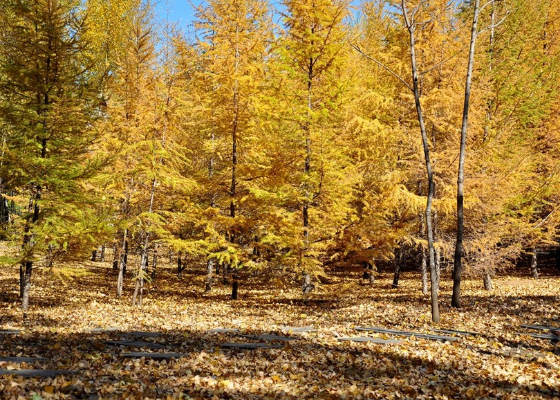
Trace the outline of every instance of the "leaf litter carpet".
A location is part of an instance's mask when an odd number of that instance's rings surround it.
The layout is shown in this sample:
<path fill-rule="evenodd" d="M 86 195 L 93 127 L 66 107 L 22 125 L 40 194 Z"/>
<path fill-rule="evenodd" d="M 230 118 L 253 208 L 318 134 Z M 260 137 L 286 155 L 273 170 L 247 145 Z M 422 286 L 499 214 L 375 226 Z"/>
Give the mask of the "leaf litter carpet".
<path fill-rule="evenodd" d="M 469 399 L 560 399 L 560 358 L 557 346 L 553 341 L 529 336 L 532 331 L 520 325 L 560 326 L 560 277 L 547 276 L 535 281 L 527 276 L 497 277 L 493 292 L 483 291 L 480 280 L 467 280 L 464 285 L 463 309 L 457 310 L 450 308 L 450 282 L 444 280 L 441 291 L 441 323 L 436 326 L 430 322 L 429 298 L 421 294 L 419 275 L 404 273 L 399 290 L 390 290 L 391 274 L 380 274 L 373 286 L 362 283 L 358 275 L 334 276 L 332 283 L 323 285 L 310 295 L 301 295 L 296 285 L 270 288 L 257 276 L 242 281 L 240 301 L 228 300 L 229 288 L 218 283 L 212 293 L 203 295 L 204 277 L 199 271 L 186 271 L 180 280 L 171 268 L 160 267 L 157 280 L 150 285 L 140 310 L 130 306 L 133 284 L 129 277 L 123 299 L 114 296 L 116 278 L 107 263 L 88 263 L 80 267 L 92 273 L 63 282 L 46 271 L 38 269 L 33 278 L 30 313 L 24 320 L 19 306 L 16 268 L 0 268 L 0 332 L 0 367 L 3 371 L 28 370 L 61 371 L 54 376 L 32 377 L 9 374 L 0 376 L 0 398 L 5 399 L 315 399 Z M 432 335 L 438 333 L 435 329 L 445 330 L 445 335 L 460 338 L 454 342 L 429 340 L 413 335 L 406 337 L 390 335 L 392 329 Z M 389 332 L 356 331 L 357 327 L 383 327 Z M 255 346 L 227 347 L 228 343 L 259 343 Z M 136 342 L 131 345 L 118 345 L 119 341 Z M 17 362 L 12 357 L 27 357 Z"/>

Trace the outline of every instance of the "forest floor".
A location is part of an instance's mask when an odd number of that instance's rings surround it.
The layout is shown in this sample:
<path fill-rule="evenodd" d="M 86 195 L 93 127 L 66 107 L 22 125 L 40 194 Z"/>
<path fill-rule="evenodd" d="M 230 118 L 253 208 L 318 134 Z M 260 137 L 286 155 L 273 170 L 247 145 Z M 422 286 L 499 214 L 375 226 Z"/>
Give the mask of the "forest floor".
<path fill-rule="evenodd" d="M 258 275 L 242 282 L 239 301 L 229 300 L 229 287 L 218 283 L 211 294 L 203 295 L 204 277 L 202 271 L 185 271 L 180 279 L 171 266 L 159 266 L 157 279 L 149 285 L 141 309 L 130 307 L 133 282 L 127 279 L 124 297 L 115 298 L 116 275 L 107 263 L 89 262 L 77 267 L 83 273 L 65 280 L 44 269 L 38 269 L 34 272 L 30 311 L 24 320 L 19 304 L 16 267 L 0 267 L 0 330 L 19 329 L 20 334 L 0 334 L 0 357 L 13 356 L 43 357 L 47 359 L 24 363 L 0 362 L 0 369 L 51 369 L 76 371 L 53 378 L 36 378 L 8 375 L 0 376 L 0 399 L 112 398 L 153 399 L 423 399 L 521 399 L 560 398 L 560 353 L 550 341 L 529 337 L 527 333 L 545 333 L 520 328 L 521 324 L 560 325 L 560 276 L 546 276 L 534 281 L 528 276 L 497 276 L 493 292 L 484 291 L 480 280 L 465 280 L 463 287 L 463 306 L 460 310 L 450 308 L 451 281 L 443 280 L 441 291 L 441 323 L 436 326 L 431 323 L 428 297 L 421 294 L 419 274 L 404 272 L 399 289 L 390 289 L 391 273 L 380 273 L 373 285 L 363 283 L 358 272 L 334 274 L 332 283 L 319 286 L 314 293 L 304 296 L 297 287 L 282 286 L 281 282 L 265 282 Z M 169 351 L 184 354 L 182 358 L 162 361 L 124 358 L 122 352 L 139 350 L 109 346 L 105 340 L 123 338 L 119 332 L 89 332 L 94 328 L 118 327 L 123 331 L 160 331 L 160 336 L 146 339 L 165 345 L 165 349 L 144 351 Z M 479 336 L 466 336 L 452 343 L 404 337 L 401 344 L 385 344 L 342 342 L 336 339 L 342 336 L 367 336 L 389 338 L 394 336 L 355 331 L 360 325 L 433 333 L 433 327 L 478 332 Z M 226 342 L 254 342 L 234 333 L 208 333 L 212 328 L 236 328 L 248 334 L 281 333 L 281 326 L 312 326 L 318 331 L 306 333 L 283 332 L 299 339 L 288 342 L 280 349 L 235 350 L 219 347 Z"/>

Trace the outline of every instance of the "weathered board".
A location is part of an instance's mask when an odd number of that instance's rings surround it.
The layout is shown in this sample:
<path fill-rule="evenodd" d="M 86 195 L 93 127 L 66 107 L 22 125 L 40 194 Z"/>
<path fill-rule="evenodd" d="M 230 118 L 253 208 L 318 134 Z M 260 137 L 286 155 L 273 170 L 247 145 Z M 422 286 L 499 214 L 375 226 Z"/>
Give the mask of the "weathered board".
<path fill-rule="evenodd" d="M 278 344 L 256 343 L 224 343 L 220 345 L 222 348 L 243 349 L 255 350 L 256 349 L 278 349 L 283 348 L 283 345 Z"/>
<path fill-rule="evenodd" d="M 208 331 L 210 333 L 239 333 L 240 331 L 239 329 L 233 328 L 215 328 Z"/>
<path fill-rule="evenodd" d="M 175 353 L 171 352 L 167 353 L 161 353 L 139 352 L 130 352 L 128 353 L 124 353 L 118 354 L 122 357 L 129 358 L 146 358 L 158 360 L 166 359 L 179 358 L 186 356 L 180 353 Z"/>
<path fill-rule="evenodd" d="M 158 337 L 162 335 L 163 334 L 159 332 L 141 331 L 132 331 L 130 332 L 122 332 L 123 336 L 132 336 L 137 338 L 148 337 Z"/>
<path fill-rule="evenodd" d="M 94 328 L 86 332 L 93 333 L 109 333 L 114 332 L 123 331 L 126 329 L 119 327 L 109 327 L 105 328 L 97 327 L 98 328 Z"/>
<path fill-rule="evenodd" d="M 363 342 L 370 342 L 380 344 L 398 344 L 402 343 L 402 340 L 396 339 L 384 339 L 380 338 L 364 337 L 340 337 L 336 340 L 342 341 Z"/>
<path fill-rule="evenodd" d="M 550 340 L 554 343 L 560 342 L 560 335 L 552 333 L 552 334 L 531 334 L 527 334 L 532 337 L 537 338 L 543 339 Z"/>
<path fill-rule="evenodd" d="M 291 337 L 283 336 L 272 334 L 262 334 L 258 335 L 241 335 L 241 336 L 246 338 L 259 340 L 278 341 L 288 341 L 297 340 L 297 338 Z"/>
<path fill-rule="evenodd" d="M 433 329 L 434 332 L 450 334 L 454 334 L 464 336 L 475 336 L 479 335 L 479 333 L 466 331 L 449 329 Z"/>
<path fill-rule="evenodd" d="M 389 334 L 410 337 L 415 336 L 413 337 L 431 340 L 447 341 L 451 342 L 459 340 L 461 338 L 448 336 L 427 334 L 416 332 L 403 331 L 397 330 L 374 327 L 357 327 L 356 330 L 361 331 L 368 331 L 372 332 Z"/>
<path fill-rule="evenodd" d="M 7 357 L 0 357 L 0 362 L 2 362 L 21 363 L 22 362 L 29 363 L 37 361 L 44 361 L 48 360 L 47 358 L 35 357 L 26 357 L 20 356 L 22 357 L 14 356 L 9 356 Z"/>
<path fill-rule="evenodd" d="M 18 334 L 22 331 L 19 330 L 10 329 L 6 330 L 0 330 L 0 334 Z"/>
<path fill-rule="evenodd" d="M 298 333 L 317 332 L 317 329 L 308 326 L 306 327 L 298 327 L 284 326 L 280 326 L 279 329 L 285 332 Z"/>
<path fill-rule="evenodd" d="M 12 370 L 0 369 L 0 375 L 15 375 L 27 377 L 54 377 L 58 375 L 70 374 L 74 374 L 79 371 L 64 370 L 32 369 Z"/>
<path fill-rule="evenodd" d="M 134 341 L 121 340 L 113 341 L 112 340 L 104 342 L 110 345 L 117 346 L 137 347 L 142 348 L 140 347 L 155 348 L 164 348 L 164 346 L 158 343 L 148 342 L 138 340 Z"/>
<path fill-rule="evenodd" d="M 522 328 L 538 330 L 541 330 L 556 331 L 560 332 L 560 327 L 556 327 L 543 325 L 521 325 Z"/>

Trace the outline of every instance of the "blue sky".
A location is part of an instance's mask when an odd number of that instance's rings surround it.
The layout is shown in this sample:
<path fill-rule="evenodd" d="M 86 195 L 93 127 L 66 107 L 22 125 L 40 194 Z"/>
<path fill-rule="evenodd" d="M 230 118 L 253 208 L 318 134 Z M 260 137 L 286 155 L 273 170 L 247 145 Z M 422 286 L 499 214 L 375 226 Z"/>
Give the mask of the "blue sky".
<path fill-rule="evenodd" d="M 155 5 L 155 9 L 156 19 L 163 22 L 167 21 L 172 24 L 177 24 L 177 27 L 187 31 L 194 18 L 194 10 L 189 0 L 159 0 Z M 203 0 L 192 0 L 192 4 L 199 5 Z"/>
<path fill-rule="evenodd" d="M 156 0 L 155 7 L 156 20 L 163 22 L 168 22 L 171 24 L 176 24 L 176 26 L 186 32 L 193 29 L 189 27 L 194 19 L 194 9 L 191 3 L 197 6 L 204 2 L 204 0 Z M 279 0 L 271 0 L 272 4 L 278 5 Z M 351 4 L 356 5 L 360 2 L 357 0 L 353 0 Z"/>

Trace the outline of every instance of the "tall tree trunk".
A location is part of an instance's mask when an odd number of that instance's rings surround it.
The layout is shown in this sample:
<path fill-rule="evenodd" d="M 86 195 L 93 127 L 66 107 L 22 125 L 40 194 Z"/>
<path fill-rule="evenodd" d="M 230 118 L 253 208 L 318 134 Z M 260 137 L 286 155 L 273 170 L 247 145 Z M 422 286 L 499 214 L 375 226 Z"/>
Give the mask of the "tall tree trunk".
<path fill-rule="evenodd" d="M 215 263 L 215 260 L 209 257 L 209 254 L 207 254 L 208 258 L 207 263 L 207 271 L 205 292 L 210 292 L 212 288 L 213 277 L 211 273 Z M 214 175 L 214 165 L 215 161 L 214 159 L 214 155 L 212 154 L 209 160 L 208 167 L 208 176 L 210 180 Z M 210 201 L 210 207 L 216 207 L 216 194 L 212 193 Z M 213 130 L 212 130 L 210 139 L 213 144 L 215 140 L 215 134 Z M 215 265 L 216 271 L 216 275 L 219 275 L 220 271 L 219 270 L 219 264 Z M 210 282 L 210 286 L 208 286 L 208 282 Z"/>
<path fill-rule="evenodd" d="M 491 274 L 489 272 L 485 272 L 483 276 L 483 281 L 484 289 L 487 290 L 493 290 L 493 286 Z"/>
<path fill-rule="evenodd" d="M 31 284 L 31 279 L 33 263 L 32 261 L 25 261 L 22 276 L 23 281 L 22 282 L 22 307 L 25 316 L 28 309 L 29 303 L 29 296 Z"/>
<path fill-rule="evenodd" d="M 457 185 L 457 233 L 454 259 L 452 306 L 458 308 L 461 306 L 460 297 L 460 291 L 462 267 L 463 240 L 464 228 L 464 170 L 466 147 L 466 138 L 468 126 L 468 122 L 470 99 L 472 76 L 474 62 L 476 38 L 477 38 L 477 28 L 479 13 L 479 0 L 474 0 L 474 12 L 471 33 L 471 37 L 468 61 L 467 74 L 465 83 L 463 113 L 461 132 L 461 136 Z"/>
<path fill-rule="evenodd" d="M 149 232 L 145 232 L 144 241 L 143 245 L 141 249 L 141 258 L 139 267 L 136 278 L 135 289 L 133 295 L 132 302 L 132 306 L 137 306 L 142 307 L 143 297 L 144 278 L 146 273 L 148 262 Z"/>
<path fill-rule="evenodd" d="M 19 269 L 19 296 L 22 300 L 23 298 L 24 294 L 24 290 L 25 270 L 25 263 L 21 263 Z"/>
<path fill-rule="evenodd" d="M 105 252 L 106 248 L 105 245 L 102 245 L 101 248 L 100 261 L 103 262 L 105 261 Z"/>
<path fill-rule="evenodd" d="M 438 294 L 439 292 L 440 283 L 441 275 L 441 251 L 439 248 L 435 248 L 435 261 L 436 265 L 435 265 L 437 286 Z"/>
<path fill-rule="evenodd" d="M 237 300 L 238 298 L 239 278 L 239 276 L 237 271 L 235 271 L 232 275 L 232 288 L 231 299 L 233 300 Z"/>
<path fill-rule="evenodd" d="M 488 69 L 491 74 L 493 67 L 494 46 L 495 38 L 495 32 L 496 12 L 496 8 L 495 1 L 492 1 L 492 6 L 490 24 L 491 22 L 490 31 L 490 37 L 488 53 L 488 58 L 489 60 Z M 486 106 L 486 119 L 484 127 L 483 144 L 488 140 L 490 132 L 492 118 L 493 118 L 492 114 L 494 99 L 488 98 Z"/>
<path fill-rule="evenodd" d="M 440 282 L 441 276 L 441 249 L 434 244 L 435 268 L 436 274 L 437 290 L 439 295 Z M 438 213 L 437 209 L 434 209 L 433 214 L 433 225 L 434 239 L 434 243 L 437 242 L 438 234 Z M 436 191 L 434 186 L 434 199 L 436 196 Z"/>
<path fill-rule="evenodd" d="M 177 256 L 177 276 L 180 278 L 182 275 L 183 269 L 184 271 L 184 267 L 182 264 L 181 252 L 179 252 Z"/>
<path fill-rule="evenodd" d="M 95 248 L 92 252 L 92 254 L 91 261 L 94 262 L 96 261 L 97 257 L 97 251 Z"/>
<path fill-rule="evenodd" d="M 229 264 L 225 263 L 221 263 L 222 273 L 222 279 L 223 284 L 228 284 L 229 282 L 228 276 L 229 272 Z"/>
<path fill-rule="evenodd" d="M 422 293 L 425 295 L 429 294 L 428 293 L 428 276 L 426 251 L 422 246 L 421 252 L 421 271 L 422 289 Z"/>
<path fill-rule="evenodd" d="M 307 107 L 308 121 L 304 124 L 305 144 L 305 150 L 304 173 L 306 178 L 309 177 L 311 170 L 311 116 L 313 104 L 312 99 L 313 90 L 314 66 L 313 58 L 310 58 L 308 66 L 307 83 Z M 302 254 L 303 259 L 307 258 L 307 253 L 309 249 L 309 209 L 310 205 L 309 202 L 310 192 L 309 183 L 305 183 L 305 198 L 302 205 L 303 230 L 304 242 L 304 246 Z M 302 289 L 303 293 L 309 293 L 314 289 L 314 285 L 312 283 L 311 275 L 307 269 L 307 266 L 304 266 L 303 275 L 303 282 Z"/>
<path fill-rule="evenodd" d="M 365 262 L 364 265 L 363 279 L 364 279 L 368 280 L 370 284 L 373 284 L 375 280 L 374 270 L 374 266 L 373 265 L 374 261 L 372 259 L 372 262 Z"/>
<path fill-rule="evenodd" d="M 144 241 L 141 251 L 141 260 L 136 280 L 135 290 L 133 296 L 132 305 L 142 306 L 143 298 L 144 280 L 148 265 L 148 253 L 149 245 L 150 233 L 147 229 L 145 232 Z M 155 194 L 157 182 L 157 179 L 153 178 L 152 183 L 148 212 L 150 214 L 152 214 Z"/>
<path fill-rule="evenodd" d="M 25 255 L 20 267 L 20 292 L 22 300 L 22 308 L 25 316 L 27 312 L 29 304 L 29 298 L 33 265 L 32 257 L 34 252 L 33 248 L 34 244 L 34 237 L 32 231 L 33 227 L 37 222 L 39 218 L 39 202 L 41 198 L 42 188 L 38 185 L 34 188 L 34 192 L 29 202 L 28 209 L 29 216 L 27 218 L 24 228 L 23 243 L 22 248 Z M 45 147 L 43 147 L 44 152 Z"/>
<path fill-rule="evenodd" d="M 54 247 L 51 245 L 49 245 L 47 251 L 45 258 L 45 267 L 48 269 L 52 268 L 54 261 Z"/>
<path fill-rule="evenodd" d="M 207 260 L 207 272 L 206 276 L 205 293 L 208 293 L 212 291 L 213 281 L 213 277 L 214 263 L 215 263 L 214 259 L 211 259 Z"/>
<path fill-rule="evenodd" d="M 533 250 L 531 260 L 531 270 L 532 276 L 534 279 L 538 279 L 539 277 L 538 267 L 538 263 L 537 248 L 533 248 Z"/>
<path fill-rule="evenodd" d="M 434 187 L 433 172 L 431 164 L 429 144 L 420 100 L 419 79 L 418 69 L 416 64 L 415 41 L 415 30 L 417 26 L 417 22 L 412 19 L 408 12 L 406 5 L 406 0 L 402 0 L 401 4 L 406 25 L 409 33 L 410 47 L 410 53 L 413 84 L 412 90 L 414 95 L 415 103 L 422 139 L 428 184 L 428 193 L 425 212 L 427 231 L 430 272 L 431 290 L 431 301 L 432 321 L 436 323 L 440 321 L 436 272 L 434 249 L 434 242 L 432 224 L 432 205 L 434 194 Z M 415 13 L 411 13 L 413 19 Z"/>
<path fill-rule="evenodd" d="M 152 259 L 152 266 L 151 277 L 152 281 L 155 280 L 156 276 L 156 272 L 158 259 L 158 247 L 157 243 L 154 247 L 154 251 Z"/>
<path fill-rule="evenodd" d="M 22 300 L 22 307 L 25 317 L 27 312 L 29 304 L 29 298 L 31 283 L 31 278 L 33 266 L 34 244 L 34 237 L 32 230 L 39 219 L 39 201 L 41 200 L 42 188 L 40 185 L 35 185 L 33 194 L 30 199 L 28 207 L 28 212 L 31 216 L 26 218 L 26 222 L 24 227 L 22 248 L 25 255 L 20 266 L 20 292 Z M 47 149 L 47 139 L 41 139 L 41 158 L 45 160 Z M 44 102 L 45 106 L 49 104 L 48 94 L 44 96 Z M 45 127 L 45 121 L 42 126 Z"/>
<path fill-rule="evenodd" d="M 422 286 L 422 293 L 427 296 L 428 293 L 428 278 L 427 263 L 426 250 L 422 245 L 421 250 L 421 261 L 420 265 Z M 425 226 L 424 216 L 420 214 L 420 228 L 419 237 L 424 237 L 426 227 Z M 422 195 L 422 186 L 420 181 L 419 186 L 419 195 Z"/>
<path fill-rule="evenodd" d="M 399 254 L 395 261 L 395 268 L 394 273 L 393 282 L 391 286 L 393 289 L 397 289 L 399 286 L 400 275 L 404 265 L 405 255 L 405 251 L 403 245 L 399 250 Z"/>
<path fill-rule="evenodd" d="M 314 288 L 314 284 L 312 283 L 311 276 L 309 273 L 305 273 L 303 279 L 303 293 L 305 294 L 310 293 L 312 292 Z"/>
<path fill-rule="evenodd" d="M 119 299 L 122 295 L 124 281 L 124 277 L 126 273 L 127 260 L 128 254 L 128 230 L 129 229 L 125 228 L 123 234 L 123 240 L 122 249 L 120 257 L 117 284 L 117 296 Z"/>
<path fill-rule="evenodd" d="M 120 254 L 117 241 L 115 240 L 113 244 L 113 255 L 112 266 L 113 270 L 118 270 L 119 266 Z"/>

